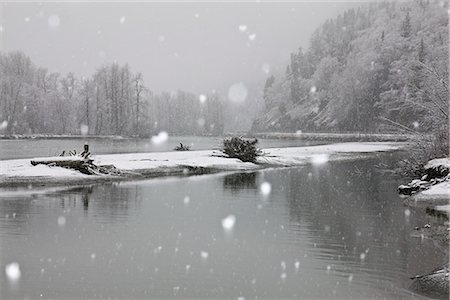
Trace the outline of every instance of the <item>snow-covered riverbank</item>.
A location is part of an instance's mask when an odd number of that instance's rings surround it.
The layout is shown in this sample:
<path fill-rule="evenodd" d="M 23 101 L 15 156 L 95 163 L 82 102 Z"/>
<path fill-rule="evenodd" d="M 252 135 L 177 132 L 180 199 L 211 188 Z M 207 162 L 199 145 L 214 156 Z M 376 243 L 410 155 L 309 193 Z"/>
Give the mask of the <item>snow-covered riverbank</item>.
<path fill-rule="evenodd" d="M 256 164 L 225 157 L 217 150 L 197 151 L 117 154 L 92 156 L 96 165 L 112 165 L 126 173 L 126 178 L 151 177 L 169 175 L 183 175 L 223 171 L 250 170 L 264 168 L 270 166 L 295 166 L 309 163 L 320 164 L 335 160 L 353 158 L 369 153 L 398 150 L 404 145 L 400 143 L 341 143 L 335 144 L 306 147 L 272 148 L 263 150 L 265 155 L 259 157 Z M 31 166 L 30 159 L 0 160 L 0 187 L 15 184 L 40 183 L 38 184 L 99 181 L 116 180 L 122 178 L 117 176 L 108 176 L 86 175 L 74 170 L 53 166 L 41 165 Z"/>
<path fill-rule="evenodd" d="M 422 178 L 422 180 L 416 180 L 409 184 L 410 185 L 414 182 L 417 189 L 418 187 L 417 193 L 413 194 L 408 201 L 409 204 L 417 206 L 432 206 L 436 210 L 450 214 L 450 158 L 432 159 L 425 167 L 425 172 L 429 178 Z"/>

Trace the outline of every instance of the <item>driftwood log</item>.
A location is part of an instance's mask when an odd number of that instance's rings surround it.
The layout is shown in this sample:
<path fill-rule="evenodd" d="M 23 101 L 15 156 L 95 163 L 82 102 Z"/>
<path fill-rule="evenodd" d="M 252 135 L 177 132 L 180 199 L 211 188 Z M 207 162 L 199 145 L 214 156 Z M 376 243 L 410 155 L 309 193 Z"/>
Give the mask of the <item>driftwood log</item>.
<path fill-rule="evenodd" d="M 43 158 L 38 158 L 31 160 L 31 164 L 34 166 L 41 164 L 66 168 L 76 170 L 84 174 L 91 175 L 120 175 L 121 173 L 119 169 L 112 165 L 97 165 L 93 163 L 94 159 L 90 158 L 89 146 L 85 144 L 83 152 L 77 155 L 75 150 L 69 152 L 72 156 L 64 156 L 65 152 L 64 150 L 61 155 L 57 157 Z"/>

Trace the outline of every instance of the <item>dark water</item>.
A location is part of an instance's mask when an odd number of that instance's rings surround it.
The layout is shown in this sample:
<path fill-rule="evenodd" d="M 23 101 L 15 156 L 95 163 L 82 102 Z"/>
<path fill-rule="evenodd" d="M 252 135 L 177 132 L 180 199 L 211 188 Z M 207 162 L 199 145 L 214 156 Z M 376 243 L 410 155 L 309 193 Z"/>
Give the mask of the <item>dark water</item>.
<path fill-rule="evenodd" d="M 68 151 L 76 149 L 78 151 L 83 150 L 83 145 L 87 142 L 90 146 L 91 153 L 96 154 L 128 153 L 149 152 L 164 152 L 173 150 L 180 143 L 191 146 L 191 150 L 203 150 L 217 148 L 222 146 L 223 137 L 174 136 L 170 136 L 167 142 L 157 145 L 151 142 L 151 139 L 97 139 L 91 138 L 86 140 L 80 139 L 46 139 L 0 140 L 0 160 L 49 156 L 57 156 L 64 150 Z M 263 148 L 276 147 L 305 146 L 323 144 L 326 142 L 291 140 L 267 139 L 259 139 L 259 146 Z"/>
<path fill-rule="evenodd" d="M 0 298 L 148 298 L 152 297 L 229 298 L 338 298 L 343 299 L 380 298 L 412 298 L 419 297 L 409 292 L 410 276 L 429 271 L 430 266 L 441 265 L 445 260 L 444 254 L 429 240 L 409 236 L 415 226 L 422 226 L 429 219 L 422 210 L 405 209 L 396 192 L 397 182 L 388 176 L 377 173 L 374 166 L 390 157 L 385 154 L 377 158 L 284 169 L 274 169 L 250 173 L 233 173 L 180 178 L 167 178 L 53 190 L 43 193 L 4 194 L 0 202 L 0 264 L 3 270 L 0 274 Z M 16 281 L 8 280 L 3 268 L 12 261 L 20 265 L 21 275 Z M 221 221 L 229 215 L 236 217 L 234 227 L 226 231 Z M 271 193 L 263 196 L 259 188 L 264 181 L 271 184 Z"/>

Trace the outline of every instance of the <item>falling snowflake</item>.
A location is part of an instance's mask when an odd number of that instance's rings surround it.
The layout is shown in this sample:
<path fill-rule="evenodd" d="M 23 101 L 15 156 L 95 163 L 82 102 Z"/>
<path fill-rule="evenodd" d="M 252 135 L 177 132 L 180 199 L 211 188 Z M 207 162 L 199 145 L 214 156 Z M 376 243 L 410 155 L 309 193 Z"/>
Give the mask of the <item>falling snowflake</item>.
<path fill-rule="evenodd" d="M 173 286 L 173 294 L 176 296 L 180 289 L 180 287 L 179 286 L 175 286 L 174 288 Z"/>
<path fill-rule="evenodd" d="M 48 20 L 48 24 L 50 28 L 55 29 L 59 27 L 60 23 L 60 19 L 58 15 L 53 15 L 49 16 Z"/>
<path fill-rule="evenodd" d="M 30 20 L 30 18 L 29 17 L 25 17 L 24 21 L 27 22 L 31 21 Z"/>
<path fill-rule="evenodd" d="M 89 131 L 89 127 L 86 125 L 85 124 L 81 124 L 80 129 L 82 135 L 87 135 Z"/>
<path fill-rule="evenodd" d="M 8 123 L 6 120 L 1 123 L 0 124 L 0 130 L 1 130 L 5 129 L 8 125 Z"/>
<path fill-rule="evenodd" d="M 153 144 L 158 145 L 159 145 L 166 142 L 168 139 L 168 133 L 164 131 L 161 131 L 158 135 L 154 136 L 152 136 L 151 140 Z"/>
<path fill-rule="evenodd" d="M 204 261 L 205 260 L 209 257 L 209 253 L 205 251 L 201 251 L 200 255 L 201 253 L 201 257 Z"/>
<path fill-rule="evenodd" d="M 254 34 L 250 34 L 248 37 L 248 38 L 250 41 L 254 41 L 256 38 L 256 34 L 252 33 Z"/>
<path fill-rule="evenodd" d="M 329 158 L 330 157 L 326 154 L 316 154 L 311 157 L 311 163 L 316 164 L 323 164 L 327 162 L 328 162 Z"/>
<path fill-rule="evenodd" d="M 360 256 L 360 260 L 365 260 L 366 256 L 366 254 L 365 253 L 361 253 Z"/>
<path fill-rule="evenodd" d="M 204 127 L 205 123 L 206 122 L 204 118 L 200 118 L 197 120 L 197 124 L 200 126 L 198 127 Z"/>
<path fill-rule="evenodd" d="M 261 66 L 261 69 L 265 74 L 269 74 L 270 72 L 270 65 L 266 63 L 265 63 Z"/>
<path fill-rule="evenodd" d="M 185 205 L 188 205 L 190 201 L 190 197 L 189 196 L 185 196 L 183 200 L 183 201 Z"/>
<path fill-rule="evenodd" d="M 160 35 L 159 38 L 159 42 L 163 43 L 164 41 L 165 43 L 165 39 L 166 39 L 164 35 Z"/>
<path fill-rule="evenodd" d="M 247 30 L 247 26 L 242 24 L 243 25 L 239 25 L 239 31 L 244 32 Z"/>
<path fill-rule="evenodd" d="M 404 212 L 405 216 L 408 217 L 410 216 L 411 212 L 409 209 L 405 209 Z"/>
<path fill-rule="evenodd" d="M 314 94 L 317 90 L 316 86 L 312 86 L 310 89 L 310 93 Z"/>
<path fill-rule="evenodd" d="M 207 98 L 207 96 L 203 94 L 200 94 L 199 96 L 199 100 L 201 104 L 204 104 L 206 102 Z"/>
<path fill-rule="evenodd" d="M 236 221 L 236 217 L 234 215 L 230 215 L 228 216 L 222 220 L 222 226 L 224 230 L 228 232 L 232 230 L 233 230 Z"/>
<path fill-rule="evenodd" d="M 95 260 L 96 256 L 96 254 L 95 253 L 91 253 L 90 258 L 92 259 L 90 260 Z"/>
<path fill-rule="evenodd" d="M 300 267 L 300 262 L 299 261 L 295 261 L 295 264 L 294 265 L 296 270 L 298 271 Z"/>
<path fill-rule="evenodd" d="M 10 282 L 15 282 L 19 280 L 21 276 L 21 273 L 19 264 L 17 262 L 13 262 L 11 263 L 6 265 L 5 270 L 8 280 L 12 281 Z"/>
<path fill-rule="evenodd" d="M 122 25 L 126 20 L 125 16 L 121 16 L 123 17 L 120 17 L 119 21 Z"/>
<path fill-rule="evenodd" d="M 228 99 L 235 103 L 241 103 L 245 101 L 247 97 L 248 93 L 247 87 L 241 82 L 231 85 L 228 91 Z"/>
<path fill-rule="evenodd" d="M 415 121 L 416 122 L 413 122 L 414 129 L 415 127 L 416 129 L 420 126 L 419 122 Z"/>
<path fill-rule="evenodd" d="M 262 195 L 267 196 L 271 193 L 271 184 L 267 182 L 263 182 L 260 186 L 260 191 Z"/>
<path fill-rule="evenodd" d="M 57 220 L 58 225 L 60 226 L 64 226 L 66 223 L 66 218 L 63 216 L 59 216 Z"/>

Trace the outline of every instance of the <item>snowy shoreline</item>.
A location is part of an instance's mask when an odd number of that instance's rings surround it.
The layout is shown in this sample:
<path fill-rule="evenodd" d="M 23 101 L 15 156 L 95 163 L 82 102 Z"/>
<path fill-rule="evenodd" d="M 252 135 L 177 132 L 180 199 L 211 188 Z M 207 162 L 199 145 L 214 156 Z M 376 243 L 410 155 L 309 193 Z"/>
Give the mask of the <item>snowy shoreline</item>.
<path fill-rule="evenodd" d="M 417 206 L 433 206 L 436 211 L 439 211 L 450 215 L 450 164 L 450 158 L 443 158 L 439 159 L 430 160 L 425 167 L 425 172 L 428 174 L 434 174 L 434 176 L 427 175 L 430 177 L 435 177 L 430 180 L 416 180 L 416 186 L 422 186 L 433 182 L 435 183 L 425 189 L 421 189 L 416 193 L 411 196 L 408 202 L 412 205 Z"/>
<path fill-rule="evenodd" d="M 121 180 L 175 175 L 192 175 L 228 171 L 255 170 L 270 167 L 284 167 L 311 164 L 319 164 L 342 159 L 358 159 L 357 154 L 362 155 L 370 153 L 400 150 L 405 144 L 399 143 L 378 143 L 342 143 L 316 146 L 302 147 L 274 148 L 263 149 L 264 155 L 258 158 L 256 164 L 225 157 L 217 150 L 196 151 L 137 153 L 98 155 L 92 157 L 96 165 L 113 165 L 124 173 L 124 176 L 98 175 L 86 175 L 74 170 L 54 166 L 40 165 L 32 166 L 29 159 L 5 160 L 0 162 L 0 187 L 33 184 L 45 185 L 50 184 L 74 184 Z"/>

